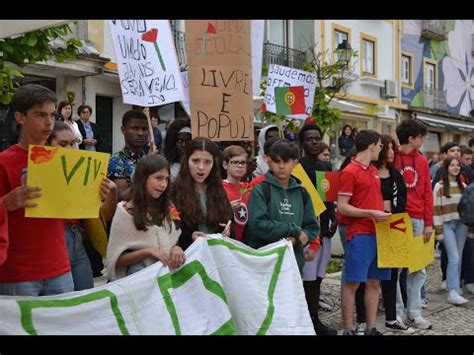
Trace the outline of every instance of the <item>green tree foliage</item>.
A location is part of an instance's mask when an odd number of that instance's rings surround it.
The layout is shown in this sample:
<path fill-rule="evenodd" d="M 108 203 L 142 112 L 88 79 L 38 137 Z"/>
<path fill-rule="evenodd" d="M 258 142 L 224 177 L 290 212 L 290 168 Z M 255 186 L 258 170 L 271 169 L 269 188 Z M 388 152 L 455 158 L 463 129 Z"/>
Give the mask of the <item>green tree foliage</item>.
<path fill-rule="evenodd" d="M 338 60 L 331 63 L 329 51 L 319 52 L 316 49 L 316 45 L 312 45 L 309 49 L 309 59 L 304 63 L 303 70 L 315 73 L 317 82 L 314 99 L 313 112 L 313 119 L 323 132 L 329 135 L 333 133 L 330 129 L 332 125 L 340 122 L 341 118 L 341 113 L 340 109 L 330 106 L 337 93 L 344 94 L 348 84 L 354 80 L 351 77 L 351 64 L 347 65 L 344 61 Z M 351 54 L 351 60 L 359 55 L 354 50 Z"/>
<path fill-rule="evenodd" d="M 23 77 L 22 73 L 18 70 L 14 69 L 13 64 L 21 68 L 29 64 L 45 61 L 52 57 L 58 62 L 62 62 L 74 59 L 82 45 L 81 41 L 75 38 L 65 39 L 72 29 L 67 25 L 38 30 L 23 34 L 12 38 L 0 39 L 0 102 L 3 104 L 9 104 L 18 85 L 15 81 L 16 78 Z M 50 43 L 58 38 L 64 42 L 64 46 L 54 46 Z"/>

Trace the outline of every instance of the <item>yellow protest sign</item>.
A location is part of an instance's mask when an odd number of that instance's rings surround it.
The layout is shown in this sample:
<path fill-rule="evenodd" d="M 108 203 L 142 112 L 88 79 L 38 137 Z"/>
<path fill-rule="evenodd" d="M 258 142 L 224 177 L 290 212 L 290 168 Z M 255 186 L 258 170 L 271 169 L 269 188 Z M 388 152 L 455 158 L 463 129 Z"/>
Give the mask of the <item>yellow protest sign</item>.
<path fill-rule="evenodd" d="M 428 265 L 433 262 L 434 258 L 434 243 L 435 237 L 434 230 L 428 243 L 425 243 L 423 236 L 418 236 L 410 240 L 409 249 L 409 259 L 408 272 L 411 273 L 415 272 L 424 268 Z"/>
<path fill-rule="evenodd" d="M 411 219 L 407 213 L 392 214 L 387 220 L 375 223 L 377 243 L 377 252 L 378 256 L 377 265 L 380 268 L 409 268 L 410 273 L 417 271 L 425 267 L 433 261 L 434 255 L 434 234 L 428 243 L 424 243 L 422 236 L 416 237 L 413 236 L 413 229 Z"/>
<path fill-rule="evenodd" d="M 409 254 L 408 249 L 408 239 L 413 237 L 413 232 L 411 220 L 408 214 L 404 213 L 400 214 L 393 214 L 386 220 L 375 223 L 377 244 L 378 264 L 378 268 L 396 268 L 407 267 Z"/>
<path fill-rule="evenodd" d="M 107 249 L 108 241 L 105 223 L 103 222 L 101 218 L 92 218 L 88 219 L 84 219 L 82 222 L 86 235 L 89 239 L 93 247 L 99 252 L 101 256 L 105 258 Z"/>
<path fill-rule="evenodd" d="M 305 187 L 309 194 L 313 204 L 315 211 L 317 217 L 326 210 L 326 207 L 313 184 L 308 176 L 305 171 L 301 164 L 299 164 L 292 170 L 292 175 L 300 180 L 303 187 Z"/>
<path fill-rule="evenodd" d="M 97 218 L 99 214 L 100 202 L 99 187 L 106 174 L 108 166 L 109 154 L 82 150 L 29 145 L 27 185 L 40 187 L 42 196 L 34 201 L 39 205 L 34 208 L 25 209 L 25 217 L 50 218 Z"/>

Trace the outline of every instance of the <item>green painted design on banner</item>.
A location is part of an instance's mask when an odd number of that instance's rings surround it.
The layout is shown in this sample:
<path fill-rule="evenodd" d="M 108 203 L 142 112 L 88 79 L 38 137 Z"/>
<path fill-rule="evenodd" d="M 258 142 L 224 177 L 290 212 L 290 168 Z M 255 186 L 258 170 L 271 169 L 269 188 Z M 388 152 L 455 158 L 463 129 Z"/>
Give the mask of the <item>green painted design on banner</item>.
<path fill-rule="evenodd" d="M 226 323 L 213 333 L 210 335 L 237 335 L 236 329 L 232 319 L 226 322 Z"/>
<path fill-rule="evenodd" d="M 53 300 L 42 300 L 38 299 L 32 300 L 21 300 L 17 301 L 21 311 L 21 322 L 25 331 L 31 335 L 37 335 L 37 331 L 33 324 L 32 311 L 36 308 L 54 308 L 73 307 L 106 298 L 110 298 L 110 305 L 122 335 L 129 335 L 129 332 L 127 328 L 123 317 L 118 306 L 117 296 L 109 290 L 100 290 L 102 291 L 95 292 L 85 295 L 69 299 Z"/>
<path fill-rule="evenodd" d="M 174 288 L 175 289 L 181 286 L 185 283 L 192 277 L 197 274 L 201 277 L 204 287 L 210 292 L 221 298 L 227 306 L 227 299 L 223 287 L 216 281 L 210 278 L 202 264 L 198 261 L 194 260 L 173 273 L 169 273 L 158 278 L 157 280 L 159 288 L 164 298 L 164 301 L 168 311 L 170 314 L 176 335 L 181 335 L 181 331 L 179 321 L 175 307 L 168 289 Z"/>
<path fill-rule="evenodd" d="M 223 239 L 208 239 L 208 246 L 213 246 L 220 245 L 228 247 L 229 249 L 239 251 L 243 253 L 255 256 L 266 256 L 276 254 L 278 258 L 271 278 L 267 295 L 269 304 L 266 315 L 258 331 L 257 330 L 257 335 L 265 335 L 269 328 L 272 322 L 275 309 L 274 304 L 274 295 L 277 283 L 283 262 L 284 257 L 287 246 L 278 247 L 273 249 L 261 252 L 253 250 L 248 250 L 244 248 L 238 246 Z"/>

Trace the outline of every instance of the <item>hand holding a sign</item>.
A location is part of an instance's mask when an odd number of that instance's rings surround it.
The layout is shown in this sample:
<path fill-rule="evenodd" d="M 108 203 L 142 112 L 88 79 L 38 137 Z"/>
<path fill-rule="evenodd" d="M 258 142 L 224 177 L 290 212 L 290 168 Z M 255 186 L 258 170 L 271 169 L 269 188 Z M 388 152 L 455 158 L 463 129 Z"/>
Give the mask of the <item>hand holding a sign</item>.
<path fill-rule="evenodd" d="M 170 262 L 170 260 L 168 256 L 162 249 L 155 247 L 151 248 L 147 248 L 147 254 L 151 257 L 156 259 L 162 262 L 165 266 L 169 266 Z"/>
<path fill-rule="evenodd" d="M 424 243 L 428 243 L 429 242 L 431 237 L 433 233 L 433 227 L 429 226 L 428 226 L 424 228 Z"/>
<path fill-rule="evenodd" d="M 303 231 L 302 230 L 298 238 L 304 247 L 308 242 L 308 238 L 307 234 Z"/>
<path fill-rule="evenodd" d="M 170 255 L 170 261 L 169 265 L 171 269 L 176 269 L 180 267 L 185 262 L 186 258 L 183 250 L 180 246 L 176 245 L 171 248 Z"/>
<path fill-rule="evenodd" d="M 391 216 L 391 213 L 386 212 L 377 210 L 372 210 L 370 211 L 372 218 L 373 218 L 377 221 L 383 221 L 387 219 Z"/>
<path fill-rule="evenodd" d="M 231 206 L 234 211 L 238 209 L 240 207 L 241 203 L 241 199 L 235 199 L 237 200 L 230 201 Z"/>
<path fill-rule="evenodd" d="M 307 248 L 304 253 L 304 257 L 305 261 L 310 261 L 314 260 L 315 256 L 316 256 L 317 250 L 312 249 L 308 248 Z"/>
<path fill-rule="evenodd" d="M 192 237 L 191 237 L 194 242 L 198 237 L 204 237 L 207 235 L 204 232 L 200 231 L 195 231 L 192 233 Z"/>
<path fill-rule="evenodd" d="M 31 202 L 28 202 L 28 200 L 36 198 L 41 197 L 41 193 L 38 192 L 42 189 L 38 187 L 22 185 L 14 189 L 5 195 L 3 197 L 3 202 L 7 211 L 13 211 L 22 208 L 30 208 L 35 207 L 39 204 Z"/>
<path fill-rule="evenodd" d="M 230 220 L 226 223 L 228 224 L 221 224 L 219 225 L 224 227 L 224 228 L 223 232 L 221 234 L 227 237 L 231 236 L 230 235 L 230 228 L 232 221 Z"/>

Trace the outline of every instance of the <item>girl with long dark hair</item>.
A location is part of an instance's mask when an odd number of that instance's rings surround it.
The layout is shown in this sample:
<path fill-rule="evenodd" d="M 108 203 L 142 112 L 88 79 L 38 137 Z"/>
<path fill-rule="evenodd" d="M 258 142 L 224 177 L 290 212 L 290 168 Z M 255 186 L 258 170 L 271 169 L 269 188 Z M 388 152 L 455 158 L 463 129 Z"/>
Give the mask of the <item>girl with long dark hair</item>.
<path fill-rule="evenodd" d="M 220 152 L 216 144 L 206 138 L 198 137 L 188 143 L 185 154 L 182 159 L 179 174 L 171 189 L 172 200 L 181 213 L 182 231 L 178 244 L 185 250 L 196 238 L 217 232 L 227 236 L 233 235 L 233 211 L 221 182 L 220 167 Z"/>
<path fill-rule="evenodd" d="M 160 260 L 164 265 L 174 269 L 182 265 L 185 260 L 184 252 L 176 243 L 180 235 L 179 222 L 179 213 L 171 203 L 168 195 L 169 171 L 169 165 L 165 158 L 157 155 L 148 155 L 140 159 L 136 169 L 131 187 L 130 200 L 119 203 L 112 223 L 107 253 L 107 266 L 110 282 L 134 273 Z"/>

